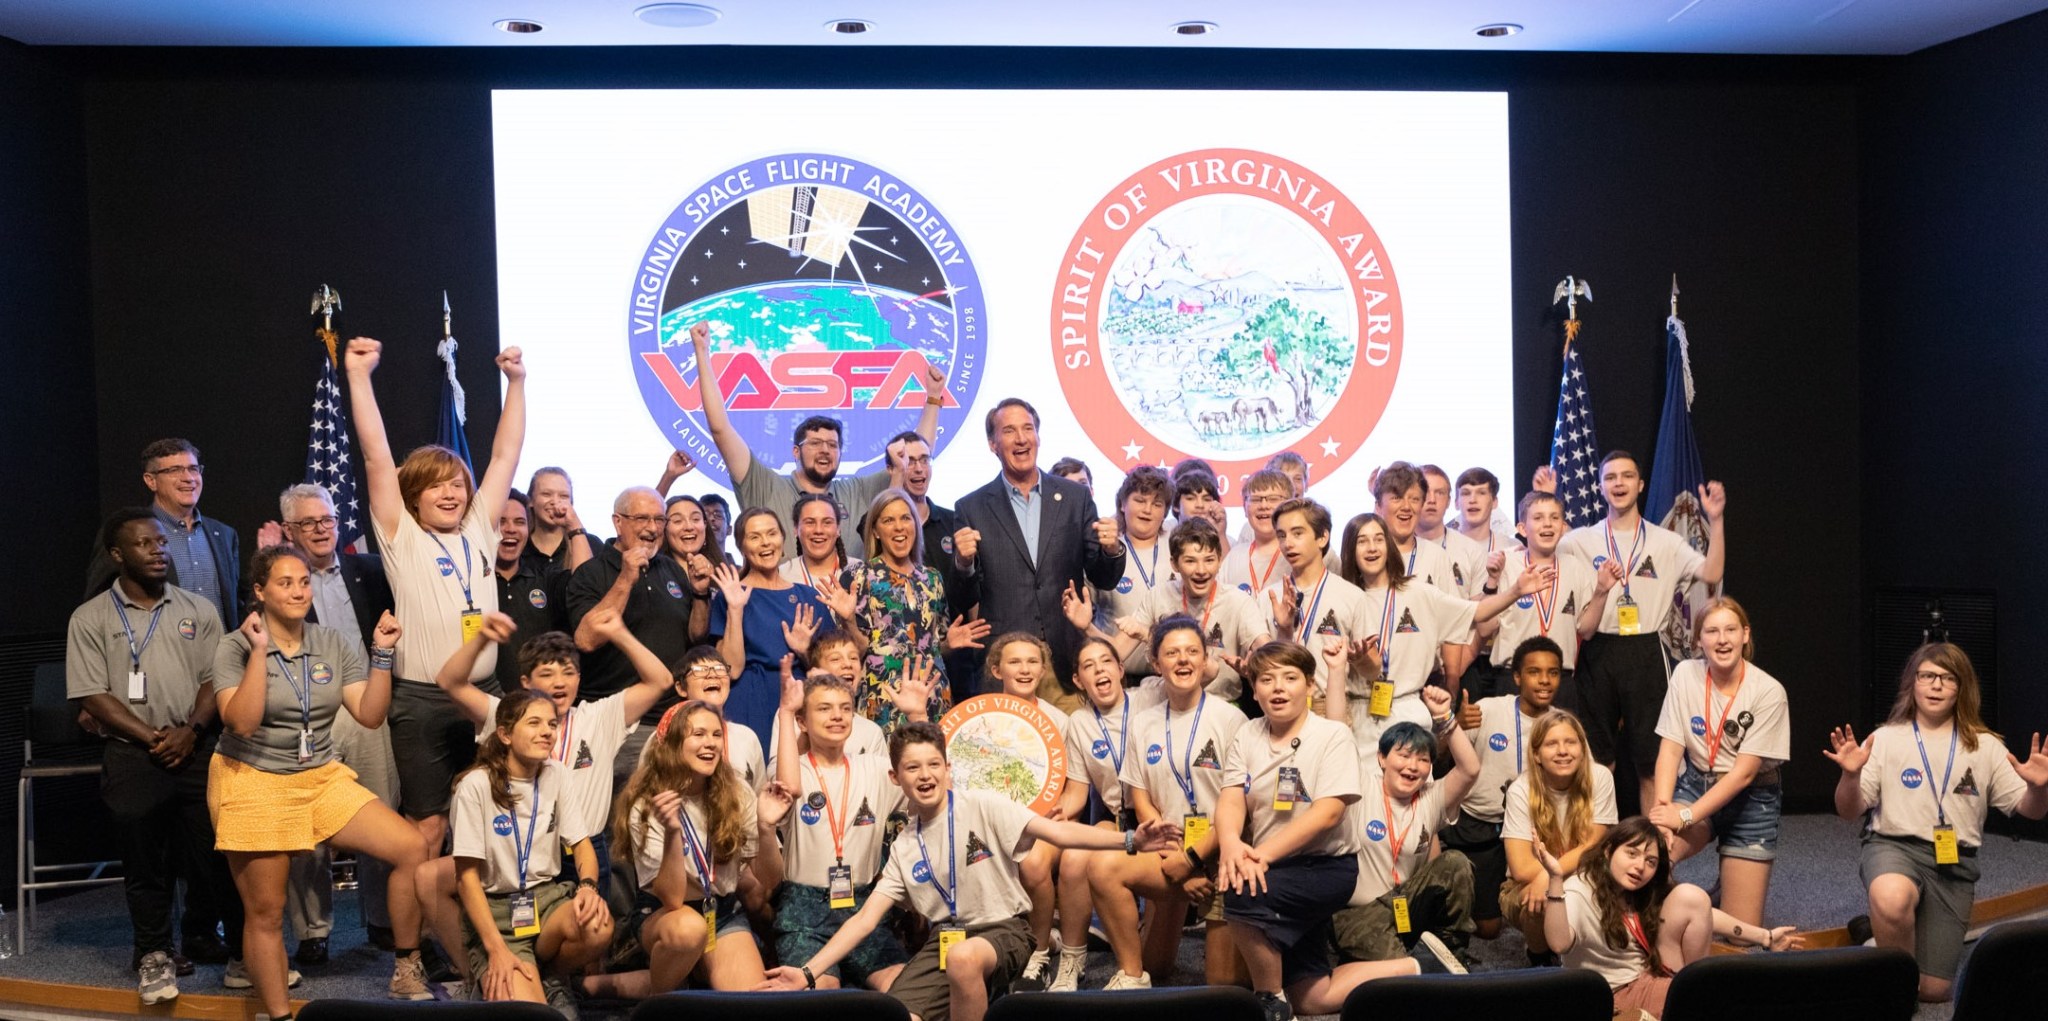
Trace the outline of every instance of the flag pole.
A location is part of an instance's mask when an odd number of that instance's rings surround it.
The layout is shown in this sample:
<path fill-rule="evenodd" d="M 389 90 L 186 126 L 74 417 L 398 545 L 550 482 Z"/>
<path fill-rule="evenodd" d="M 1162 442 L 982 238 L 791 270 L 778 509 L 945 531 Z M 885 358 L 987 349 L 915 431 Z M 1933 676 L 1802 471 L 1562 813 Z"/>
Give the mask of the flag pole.
<path fill-rule="evenodd" d="M 327 284 L 323 283 L 312 295 L 310 314 L 321 316 L 321 324 L 316 330 L 316 336 L 325 346 L 329 362 L 338 365 L 338 337 L 332 329 L 332 314 L 342 308 L 341 295 Z"/>

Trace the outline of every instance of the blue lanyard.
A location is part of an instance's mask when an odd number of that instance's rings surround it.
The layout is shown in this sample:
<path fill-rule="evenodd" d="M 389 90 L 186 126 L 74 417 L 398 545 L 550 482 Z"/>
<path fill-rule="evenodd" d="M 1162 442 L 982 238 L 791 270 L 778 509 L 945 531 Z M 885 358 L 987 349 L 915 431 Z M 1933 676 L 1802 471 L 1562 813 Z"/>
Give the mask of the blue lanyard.
<path fill-rule="evenodd" d="M 476 609 L 472 593 L 471 579 L 472 575 L 467 560 L 471 550 L 466 535 L 460 537 L 464 554 L 454 575 L 465 598 L 467 608 L 471 610 Z M 427 532 L 448 559 L 453 563 L 458 563 L 448 550 L 438 534 Z"/>
<path fill-rule="evenodd" d="M 540 799 L 539 792 L 539 773 L 532 779 L 532 789 L 528 830 L 523 843 L 520 837 L 516 821 L 516 806 L 508 815 L 508 823 L 513 830 L 511 834 L 516 854 L 519 888 L 523 893 L 527 888 L 528 866 L 531 852 L 537 832 L 537 818 Z"/>
<path fill-rule="evenodd" d="M 1943 779 L 1940 786 L 1931 790 L 1937 806 L 1938 824 L 1943 827 L 1947 826 L 1943 801 L 1944 794 L 1948 790 L 1956 752 L 1958 731 L 1953 721 L 1951 721 L 1951 741 L 1948 758 Z M 1923 768 L 1927 781 L 1931 787 L 1933 779 L 1930 762 L 1920 737 L 1920 730 L 1916 717 L 1912 722 L 1915 741 L 1923 762 Z"/>
<path fill-rule="evenodd" d="M 712 888 L 716 881 L 715 872 L 715 863 L 700 840 L 689 818 L 686 805 L 679 807 L 678 814 L 682 826 L 684 844 L 698 872 L 703 894 L 707 899 L 714 895 Z"/>
<path fill-rule="evenodd" d="M 1514 716 L 1516 737 L 1515 744 L 1517 763 L 1517 768 L 1516 772 L 1518 776 L 1526 770 L 1523 761 L 1524 750 L 1523 733 L 1523 716 L 1519 704 L 1519 698 L 1510 706 Z"/>
<path fill-rule="evenodd" d="M 1142 581 L 1147 590 L 1154 589 L 1161 543 L 1155 538 L 1152 549 L 1152 560 L 1150 572 L 1138 559 L 1134 544 L 1127 538 L 1123 540 L 1126 548 L 1130 555 L 1130 561 L 1133 567 L 1137 570 Z"/>
<path fill-rule="evenodd" d="M 1628 560 L 1624 563 L 1624 574 L 1622 582 L 1625 597 L 1630 597 L 1630 580 L 1633 575 L 1638 561 L 1636 555 L 1645 540 L 1647 530 L 1645 524 L 1639 521 L 1635 540 L 1632 544 Z M 1618 547 L 1614 542 L 1611 519 L 1604 523 L 1606 542 L 1611 558 L 1621 560 Z"/>
<path fill-rule="evenodd" d="M 1316 588 L 1313 596 L 1295 629 L 1297 641 L 1305 645 L 1307 637 L 1314 629 L 1314 615 L 1319 606 L 1326 585 L 1330 575 L 1325 571 Z"/>
<path fill-rule="evenodd" d="M 273 652 L 279 663 L 279 669 L 300 706 L 302 729 L 310 730 L 311 681 L 310 676 L 310 653 L 302 652 L 298 658 L 302 661 L 302 675 L 305 679 L 303 684 L 292 676 L 289 665 L 290 661 L 280 652 Z"/>
<path fill-rule="evenodd" d="M 1394 588 L 1389 584 L 1383 606 L 1382 621 L 1379 631 L 1379 640 L 1384 680 L 1391 682 L 1391 641 L 1395 633 L 1397 604 L 1397 594 Z"/>
<path fill-rule="evenodd" d="M 1176 768 L 1171 760 L 1171 703 L 1164 704 L 1166 757 L 1170 771 L 1186 796 L 1190 812 L 1199 813 L 1192 771 L 1192 755 L 1199 732 L 1199 723 L 1206 704 L 1206 691 L 1203 690 L 1192 718 L 1189 736 L 1185 746 L 1182 766 Z"/>
<path fill-rule="evenodd" d="M 141 667 L 141 656 L 150 643 L 157 628 L 162 611 L 168 603 L 168 598 L 162 599 L 152 611 L 148 628 L 140 644 L 136 642 L 133 631 L 121 600 L 113 589 L 109 589 L 109 596 L 115 606 L 128 643 L 133 669 L 139 671 Z"/>
<path fill-rule="evenodd" d="M 949 855 L 949 871 L 947 883 L 944 887 L 939 884 L 923 835 L 924 822 L 921 816 L 915 833 L 922 858 L 934 889 L 945 903 L 952 918 L 958 919 L 957 899 L 957 843 L 955 839 L 954 791 L 947 790 L 947 839 Z"/>
<path fill-rule="evenodd" d="M 1119 776 L 1121 775 L 1121 766 L 1127 745 L 1129 719 L 1130 715 L 1129 696 L 1127 692 L 1123 695 L 1123 714 L 1120 722 L 1121 732 L 1117 742 L 1111 744 L 1109 733 L 1100 710 L 1091 705 L 1105 744 L 1110 744 L 1112 762 Z"/>
<path fill-rule="evenodd" d="M 1407 573 L 1410 578 L 1414 575 L 1417 556 L 1419 553 L 1419 540 L 1415 549 L 1411 550 L 1408 555 L 1407 566 Z"/>

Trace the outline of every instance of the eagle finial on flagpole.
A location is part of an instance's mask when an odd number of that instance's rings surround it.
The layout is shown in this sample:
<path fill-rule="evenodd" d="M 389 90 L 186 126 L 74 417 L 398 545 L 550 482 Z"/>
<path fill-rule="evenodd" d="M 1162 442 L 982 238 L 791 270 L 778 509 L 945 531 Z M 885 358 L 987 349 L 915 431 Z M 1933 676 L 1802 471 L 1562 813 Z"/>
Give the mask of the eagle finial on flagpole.
<path fill-rule="evenodd" d="M 312 295 L 310 314 L 322 316 L 321 326 L 316 330 L 316 336 L 325 344 L 330 362 L 337 361 L 338 338 L 332 329 L 332 314 L 342 309 L 342 304 L 340 294 L 324 282 Z"/>
<path fill-rule="evenodd" d="M 437 345 L 436 353 L 444 363 L 447 378 L 451 387 L 456 420 L 458 424 L 466 424 L 466 396 L 457 377 L 455 355 L 458 345 L 452 334 L 452 314 L 447 294 L 444 289 L 442 314 L 443 324 L 443 336 Z"/>
<path fill-rule="evenodd" d="M 1590 302 L 1593 298 L 1589 283 L 1583 279 L 1572 276 L 1568 276 L 1558 284 L 1554 292 L 1553 305 L 1560 301 L 1567 302 L 1567 316 L 1565 327 L 1567 346 L 1575 339 L 1580 327 L 1576 312 L 1576 303 L 1581 297 Z"/>

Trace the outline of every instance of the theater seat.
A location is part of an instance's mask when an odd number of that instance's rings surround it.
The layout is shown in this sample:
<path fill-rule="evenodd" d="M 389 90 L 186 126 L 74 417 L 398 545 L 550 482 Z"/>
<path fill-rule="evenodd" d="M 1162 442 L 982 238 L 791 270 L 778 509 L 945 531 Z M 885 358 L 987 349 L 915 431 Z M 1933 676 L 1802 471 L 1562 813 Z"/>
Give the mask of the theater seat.
<path fill-rule="evenodd" d="M 2042 1006 L 2038 974 L 2032 970 L 2048 960 L 2048 918 L 2000 923 L 1984 933 L 1970 952 L 1954 988 L 1953 1021 L 1989 1021 L 2038 1014 Z"/>
<path fill-rule="evenodd" d="M 1607 983 L 1596 973 L 1581 969 L 1537 968 L 1472 975 L 1429 975 L 1378 979 L 1359 986 L 1348 995 L 1342 1007 L 1342 1021 L 1383 1021 L 1388 1018 L 1501 1018 L 1533 1016 L 1560 1021 L 1608 1021 L 1613 1011 L 1613 998 Z"/>
<path fill-rule="evenodd" d="M 322 999 L 309 1002 L 294 1015 L 300 1021 L 562 1021 L 562 1015 L 545 1004 L 521 1002 L 460 1002 Z"/>
<path fill-rule="evenodd" d="M 1852 948 L 1776 953 L 1756 953 L 1710 956 L 1680 969 L 1669 988 L 1663 1021 L 1807 1021 L 1820 1017 L 1856 1018 L 1860 1021 L 1910 1021 L 1917 1007 L 1918 968 L 1910 955 L 1894 948 Z"/>
<path fill-rule="evenodd" d="M 1105 992 L 1018 993 L 1001 997 L 991 1004 L 985 1021 L 1263 1021 L 1263 1012 L 1252 992 L 1241 988 L 1199 986 Z"/>
<path fill-rule="evenodd" d="M 635 1006 L 629 1021 L 711 1021 L 715 1019 L 741 1019 L 753 1021 L 908 1021 L 909 1015 L 902 1003 L 884 994 L 870 991 L 841 989 L 782 993 L 682 991 L 652 997 Z"/>

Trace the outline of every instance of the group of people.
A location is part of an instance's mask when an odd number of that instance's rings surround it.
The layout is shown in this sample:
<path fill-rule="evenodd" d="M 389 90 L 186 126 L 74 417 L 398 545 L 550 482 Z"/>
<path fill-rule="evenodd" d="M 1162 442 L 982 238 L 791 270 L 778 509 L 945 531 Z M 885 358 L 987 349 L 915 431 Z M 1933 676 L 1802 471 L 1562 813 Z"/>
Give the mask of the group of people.
<path fill-rule="evenodd" d="M 1351 988 L 1384 976 L 1464 971 L 1470 941 L 1520 931 L 1531 963 L 1595 969 L 1623 1007 L 1659 1013 L 1670 976 L 1721 940 L 1782 950 L 1800 940 L 1765 911 L 1790 742 L 1786 688 L 1756 664 L 1747 611 L 1721 594 L 1692 616 L 1699 656 L 1669 665 L 1659 639 L 1688 585 L 1722 580 L 1726 496 L 1717 482 L 1696 494 L 1711 531 L 1705 553 L 1641 517 L 1642 466 L 1619 451 L 1597 466 L 1606 519 L 1570 530 L 1547 467 L 1515 506 L 1515 530 L 1496 530 L 1497 476 L 1396 462 L 1373 473 L 1369 509 L 1338 524 L 1295 455 L 1225 486 L 1204 461 L 1131 471 L 1100 516 L 1084 463 L 1039 469 L 1038 411 L 1018 397 L 997 401 L 983 424 L 1000 473 L 949 510 L 929 499 L 938 396 L 875 466 L 842 475 L 840 422 L 813 416 L 794 428 L 789 472 L 751 450 L 729 422 L 714 374 L 698 374 L 703 407 L 739 502 L 667 493 L 695 464 L 678 452 L 654 484 L 616 494 L 608 542 L 583 526 L 568 472 L 549 466 L 513 490 L 527 416 L 521 352 L 499 354 L 506 395 L 484 475 L 439 446 L 394 458 L 371 383 L 381 346 L 358 337 L 342 353 L 378 557 L 337 550 L 337 529 L 362 518 L 315 485 L 287 487 L 243 574 L 237 533 L 197 511 L 205 467 L 189 442 L 162 440 L 142 453 L 152 506 L 114 513 L 102 531 L 66 655 L 69 694 L 107 742 L 104 788 L 123 858 L 141 1000 L 168 1001 L 192 961 L 224 961 L 226 986 L 254 989 L 271 1019 L 291 1017 L 288 989 L 327 955 L 332 850 L 356 854 L 370 939 L 392 952 L 391 997 L 426 999 L 441 968 L 481 999 L 544 1001 L 573 1016 L 579 997 L 636 998 L 691 985 L 728 990 L 863 987 L 889 992 L 922 1021 L 974 1021 L 1005 990 L 1079 988 L 1094 918 L 1116 965 L 1107 989 L 1141 988 L 1172 977 L 1184 929 L 1200 920 L 1206 982 L 1250 986 L 1273 1019 L 1337 1011 Z M 2048 755 L 2013 758 L 1979 717 L 1975 673 L 1959 649 L 1935 643 L 1912 655 L 1889 721 L 1862 742 L 1844 726 L 1825 753 L 1843 769 L 1837 809 L 1867 823 L 1862 865 L 1876 942 L 1916 952 L 1926 998 L 1944 998 L 1962 946 L 1986 812 L 2048 813 Z M 955 701 L 986 690 L 1030 701 L 1062 730 L 1071 763 L 1051 812 L 952 784 L 942 718 Z M 1720 857 L 1719 907 L 1669 867 L 1711 847 Z M 1239 490 L 1247 523 L 1233 534 L 1220 497 Z M 179 881 L 184 882 L 182 949 L 171 937 Z M 1641 810 L 1621 819 L 1617 770 Z"/>

